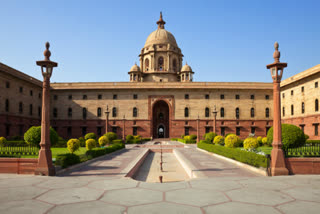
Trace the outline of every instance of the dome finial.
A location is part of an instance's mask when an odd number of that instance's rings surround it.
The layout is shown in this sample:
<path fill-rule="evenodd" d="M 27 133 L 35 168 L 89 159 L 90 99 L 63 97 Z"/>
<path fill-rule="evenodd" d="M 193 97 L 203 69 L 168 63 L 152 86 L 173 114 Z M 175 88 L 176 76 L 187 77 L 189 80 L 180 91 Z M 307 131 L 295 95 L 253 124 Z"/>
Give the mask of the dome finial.
<path fill-rule="evenodd" d="M 166 22 L 163 20 L 162 16 L 162 12 L 160 12 L 160 17 L 158 21 L 157 22 L 159 30 L 160 29 L 164 29 L 164 26 Z"/>
<path fill-rule="evenodd" d="M 273 59 L 274 57 L 275 62 L 281 62 L 279 61 L 280 57 L 280 53 L 278 49 L 279 47 L 279 43 L 277 42 L 275 42 L 274 46 L 275 50 L 273 54 Z"/>
<path fill-rule="evenodd" d="M 49 41 L 48 43 L 47 41 L 45 45 L 46 46 L 46 50 L 44 52 L 45 60 L 51 61 L 50 60 L 51 53 L 49 49 L 50 45 Z"/>

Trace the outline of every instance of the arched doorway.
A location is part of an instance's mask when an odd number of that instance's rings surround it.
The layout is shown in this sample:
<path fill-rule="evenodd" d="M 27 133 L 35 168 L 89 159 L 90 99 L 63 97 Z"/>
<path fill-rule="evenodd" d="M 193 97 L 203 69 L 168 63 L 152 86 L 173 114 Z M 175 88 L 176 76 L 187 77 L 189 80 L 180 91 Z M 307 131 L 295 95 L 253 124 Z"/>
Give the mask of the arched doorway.
<path fill-rule="evenodd" d="M 159 101 L 157 101 L 153 106 L 153 113 L 152 117 L 153 121 L 153 138 L 169 138 L 169 107 L 167 103 L 165 101 L 161 100 Z"/>

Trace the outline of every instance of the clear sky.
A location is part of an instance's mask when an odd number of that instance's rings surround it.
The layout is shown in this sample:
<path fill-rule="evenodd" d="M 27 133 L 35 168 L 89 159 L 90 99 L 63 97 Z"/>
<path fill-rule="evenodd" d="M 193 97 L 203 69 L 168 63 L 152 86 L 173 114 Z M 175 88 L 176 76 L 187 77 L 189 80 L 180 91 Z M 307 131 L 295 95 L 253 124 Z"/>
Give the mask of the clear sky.
<path fill-rule="evenodd" d="M 152 0 L 144 1 L 134 0 L 128 1 L 86 0 L 53 0 L 49 1 L 21 0 L 0 0 L 0 62 L 17 69 L 39 79 L 42 79 L 40 69 L 36 66 L 35 61 L 43 59 L 44 44 L 48 40 L 51 44 L 51 59 L 59 63 L 59 67 L 55 69 L 52 78 L 52 82 L 98 82 L 129 81 L 128 71 L 135 62 L 139 62 L 138 56 L 149 34 L 157 28 L 156 22 L 159 18 L 159 12 L 163 11 L 163 17 L 166 22 L 165 29 L 173 33 L 184 56 L 184 62 L 188 62 L 195 72 L 194 81 L 271 82 L 271 77 L 265 66 L 273 61 L 274 42 L 278 41 L 280 45 L 281 61 L 288 63 L 288 67 L 285 71 L 284 79 L 320 63 L 320 1 L 296 0 L 285 1 L 261 0 L 208 1 L 198 0 L 184 1 L 168 0 L 156 1 Z"/>

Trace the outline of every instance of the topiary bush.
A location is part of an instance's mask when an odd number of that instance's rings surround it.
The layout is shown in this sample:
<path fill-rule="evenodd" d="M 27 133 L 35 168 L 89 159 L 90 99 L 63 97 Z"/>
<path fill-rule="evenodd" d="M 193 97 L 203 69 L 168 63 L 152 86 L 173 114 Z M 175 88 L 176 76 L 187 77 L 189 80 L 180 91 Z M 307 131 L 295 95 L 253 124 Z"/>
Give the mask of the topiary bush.
<path fill-rule="evenodd" d="M 135 138 L 133 139 L 137 140 L 141 140 L 141 136 L 139 135 L 137 135 L 133 137 Z"/>
<path fill-rule="evenodd" d="M 70 139 L 67 143 L 67 147 L 70 153 L 72 153 L 72 154 L 80 148 L 80 141 L 77 139 Z"/>
<path fill-rule="evenodd" d="M 212 143 L 214 139 L 217 135 L 217 134 L 213 132 L 208 132 L 210 133 L 206 133 L 204 137 L 206 141 L 211 142 Z"/>
<path fill-rule="evenodd" d="M 258 136 L 257 139 L 259 146 L 262 146 L 263 142 L 262 144 L 262 137 L 260 136 Z"/>
<path fill-rule="evenodd" d="M 39 147 L 40 147 L 39 142 L 40 144 L 41 136 L 41 126 L 32 126 L 24 135 L 24 139 L 29 145 L 33 145 Z M 51 127 L 50 128 L 50 141 L 52 146 L 54 146 L 59 141 L 59 137 L 56 131 Z"/>
<path fill-rule="evenodd" d="M 78 140 L 80 141 L 80 147 L 85 147 L 86 146 L 86 142 L 84 138 L 82 137 L 81 136 Z"/>
<path fill-rule="evenodd" d="M 191 138 L 188 134 L 186 137 L 185 135 L 183 139 L 187 141 L 190 141 L 191 139 Z"/>
<path fill-rule="evenodd" d="M 114 139 L 115 141 L 118 137 L 116 133 L 112 132 L 109 132 L 104 135 L 110 140 L 108 141 L 112 142 Z"/>
<path fill-rule="evenodd" d="M 282 127 L 282 141 L 283 147 L 284 149 L 289 148 L 294 148 L 299 147 L 305 145 L 305 136 L 302 130 L 298 127 L 294 125 L 288 124 L 282 124 L 281 129 Z M 268 144 L 271 145 L 273 141 L 273 127 L 271 127 L 268 132 L 267 135 Z"/>
<path fill-rule="evenodd" d="M 101 148 L 102 147 L 106 145 L 109 144 L 109 139 L 105 136 L 101 136 L 98 141 Z"/>
<path fill-rule="evenodd" d="M 263 137 L 265 138 L 262 138 L 262 143 L 264 146 L 268 146 L 268 142 L 267 137 Z M 270 146 L 271 146 L 271 145 L 270 144 Z"/>
<path fill-rule="evenodd" d="M 0 147 L 4 147 L 7 141 L 5 137 L 0 137 Z"/>
<path fill-rule="evenodd" d="M 72 165 L 77 164 L 81 162 L 80 159 L 80 157 L 78 155 L 71 153 L 72 154 L 68 153 L 67 154 L 63 154 L 57 155 L 55 164 L 58 165 L 62 166 L 62 168 L 65 168 Z"/>
<path fill-rule="evenodd" d="M 87 133 L 84 138 L 85 140 L 92 139 L 96 140 L 96 134 L 94 133 Z"/>
<path fill-rule="evenodd" d="M 90 139 L 86 140 L 86 148 L 87 150 L 91 150 L 96 147 L 96 141 L 93 139 Z"/>
<path fill-rule="evenodd" d="M 238 147 L 239 147 L 239 146 L 241 142 L 240 143 L 240 139 L 237 135 L 233 134 L 229 134 L 225 139 L 225 147 L 233 148 Z"/>
<path fill-rule="evenodd" d="M 127 135 L 126 137 L 126 141 L 130 141 L 134 139 L 134 136 L 132 135 Z"/>
<path fill-rule="evenodd" d="M 220 135 L 218 135 L 214 138 L 214 142 L 213 140 L 214 144 L 220 145 L 224 145 L 224 137 Z"/>
<path fill-rule="evenodd" d="M 196 140 L 197 139 L 197 135 L 193 135 L 195 134 L 191 135 L 190 136 L 190 140 Z"/>
<path fill-rule="evenodd" d="M 258 148 L 259 144 L 257 139 L 253 137 L 250 137 L 245 139 L 243 145 L 244 143 L 244 149 L 249 150 L 255 149 Z"/>

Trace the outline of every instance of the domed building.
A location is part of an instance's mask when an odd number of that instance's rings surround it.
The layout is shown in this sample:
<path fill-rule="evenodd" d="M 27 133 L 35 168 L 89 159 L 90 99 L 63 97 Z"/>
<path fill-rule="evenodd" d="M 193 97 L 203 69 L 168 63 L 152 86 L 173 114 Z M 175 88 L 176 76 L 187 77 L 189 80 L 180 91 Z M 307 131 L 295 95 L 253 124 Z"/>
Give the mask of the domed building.
<path fill-rule="evenodd" d="M 273 121 L 273 86 L 271 82 L 195 82 L 193 77 L 194 71 L 187 63 L 183 63 L 183 54 L 173 34 L 165 29 L 165 21 L 160 13 L 160 18 L 157 22 L 157 29 L 149 35 L 139 55 L 139 65 L 135 64 L 128 71 L 130 81 L 124 82 L 76 82 L 68 83 L 64 82 L 51 84 L 51 107 L 50 112 L 51 126 L 65 139 L 84 137 L 85 133 L 93 132 L 100 136 L 106 132 L 115 132 L 119 137 L 124 139 L 128 135 L 139 135 L 145 138 L 176 138 L 182 135 L 197 135 L 198 139 L 202 139 L 205 133 L 213 131 L 220 135 L 235 133 L 243 139 L 253 132 L 256 136 L 265 136 Z M 0 131 L 0 136 L 11 138 L 22 136 L 29 127 L 35 125 L 40 125 L 41 111 L 42 82 L 4 64 L 0 63 Z M 320 64 L 282 82 L 281 88 L 282 118 L 284 122 L 300 126 L 311 139 L 320 139 L 318 133 L 320 116 L 319 101 Z M 304 89 L 309 94 L 306 100 Z M 265 70 L 265 65 L 261 65 L 261 69 Z"/>

